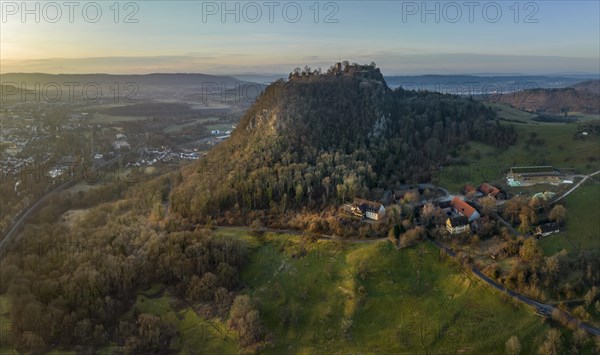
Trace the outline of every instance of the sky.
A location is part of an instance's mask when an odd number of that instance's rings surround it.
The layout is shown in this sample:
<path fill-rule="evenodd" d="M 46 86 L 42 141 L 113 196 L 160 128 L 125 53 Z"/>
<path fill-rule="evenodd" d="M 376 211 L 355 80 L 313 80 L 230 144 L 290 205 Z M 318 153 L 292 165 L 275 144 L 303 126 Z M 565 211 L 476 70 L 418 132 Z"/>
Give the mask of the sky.
<path fill-rule="evenodd" d="M 289 73 L 293 68 L 306 66 L 327 68 L 339 60 L 361 63 L 375 62 L 386 75 L 453 74 L 600 74 L 600 1 L 431 1 L 258 1 L 254 2 L 222 1 L 99 1 L 93 2 L 67 1 L 1 1 L 0 29 L 0 72 L 93 73 L 130 74 L 184 72 L 216 74 L 256 74 Z"/>

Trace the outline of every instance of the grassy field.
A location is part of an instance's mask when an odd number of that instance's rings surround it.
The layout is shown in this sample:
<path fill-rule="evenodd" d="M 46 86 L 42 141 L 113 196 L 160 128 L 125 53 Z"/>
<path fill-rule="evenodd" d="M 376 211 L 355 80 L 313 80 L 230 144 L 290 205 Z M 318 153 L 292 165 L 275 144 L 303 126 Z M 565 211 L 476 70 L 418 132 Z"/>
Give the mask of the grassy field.
<path fill-rule="evenodd" d="M 311 241 L 302 237 L 268 233 L 261 237 L 253 237 L 240 230 L 220 230 L 215 233 L 245 240 L 250 248 L 250 259 L 242 272 L 241 279 L 246 288 L 241 292 L 249 295 L 258 302 L 264 327 L 271 336 L 271 344 L 262 352 L 268 354 L 309 354 L 316 353 L 337 354 L 381 352 L 399 354 L 432 353 L 503 353 L 506 339 L 517 334 L 523 347 L 522 353 L 535 353 L 550 326 L 528 308 L 515 303 L 463 271 L 451 261 L 440 259 L 437 248 L 427 242 L 399 252 L 390 242 L 347 244 L 330 241 Z M 163 285 L 156 284 L 139 292 L 133 306 L 123 318 L 131 316 L 133 312 L 154 314 L 173 324 L 182 335 L 171 344 L 174 349 L 194 349 L 194 353 L 233 354 L 241 352 L 234 335 L 221 321 L 200 317 L 193 307 L 171 294 Z M 113 346 L 99 350 L 100 354 L 113 352 Z M 6 307 L 6 299 L 0 296 L 0 306 Z"/>
<path fill-rule="evenodd" d="M 540 245 L 544 250 L 547 255 L 551 255 L 563 249 L 575 254 L 581 250 L 600 249 L 600 221 L 598 218 L 598 211 L 600 211 L 600 184 L 594 181 L 588 181 L 568 196 L 566 198 L 567 215 L 566 230 L 558 234 L 549 236 L 540 240 Z"/>
<path fill-rule="evenodd" d="M 112 116 L 104 114 L 96 113 L 94 113 L 94 117 L 88 122 L 93 123 L 107 123 L 116 122 L 133 121 L 137 121 L 146 120 L 147 118 L 148 117 L 138 116 Z"/>
<path fill-rule="evenodd" d="M 569 112 L 568 114 L 577 118 L 580 120 L 593 120 L 600 119 L 600 115 L 594 114 L 589 114 L 577 112 Z"/>
<path fill-rule="evenodd" d="M 561 123 L 538 122 L 533 120 L 535 118 L 539 116 L 533 113 L 522 111 L 505 104 L 484 102 L 483 105 L 491 108 L 496 111 L 498 117 L 502 120 L 513 123 L 518 123 L 536 125 L 556 125 Z M 577 112 L 568 112 L 568 116 L 582 121 L 589 120 L 600 119 L 600 115 Z"/>
<path fill-rule="evenodd" d="M 162 285 L 156 284 L 145 291 L 138 293 L 136 301 L 129 313 L 123 317 L 129 317 L 134 310 L 140 313 L 146 313 L 153 314 L 169 322 L 175 326 L 181 334 L 181 338 L 176 340 L 172 345 L 173 349 L 177 349 L 181 350 L 184 348 L 193 349 L 199 353 L 216 354 L 234 354 L 239 352 L 235 334 L 231 331 L 223 324 L 216 320 L 208 320 L 199 316 L 190 305 L 187 305 L 177 298 L 172 296 Z"/>
<path fill-rule="evenodd" d="M 502 300 L 503 296 L 468 275 L 464 274 L 454 265 L 438 259 L 438 250 L 429 243 L 399 252 L 387 241 L 377 243 L 347 245 L 329 241 L 307 242 L 300 237 L 266 234 L 264 243 L 252 247 L 251 262 L 243 271 L 242 279 L 249 287 L 247 293 L 257 300 L 262 300 L 260 308 L 265 324 L 276 341 L 264 353 L 345 353 L 367 352 L 408 353 L 442 352 L 495 353 L 503 351 L 505 341 L 514 334 L 518 335 L 523 345 L 523 353 L 530 353 L 536 350 L 547 327 L 530 309 Z"/>
<path fill-rule="evenodd" d="M 545 124 L 535 125 L 513 124 L 518 134 L 517 142 L 506 150 L 500 150 L 481 142 L 468 142 L 468 148 L 464 145 L 457 150 L 458 158 L 468 162 L 464 165 L 446 166 L 443 171 L 435 176 L 434 182 L 455 192 L 459 191 L 462 186 L 468 182 L 479 185 L 483 181 L 504 180 L 505 172 L 512 166 L 541 165 L 551 165 L 558 168 L 575 168 L 577 173 L 583 174 L 592 172 L 600 169 L 600 138 L 592 135 L 584 140 L 577 140 L 573 138 L 578 129 L 577 124 Z M 532 133 L 545 141 L 542 145 L 527 145 Z"/>
<path fill-rule="evenodd" d="M 537 117 L 538 115 L 522 111 L 509 106 L 509 105 L 497 103 L 489 103 L 485 102 L 487 103 L 483 103 L 484 106 L 489 107 L 496 111 L 498 117 L 502 120 L 513 121 L 517 121 L 522 123 L 535 124 L 541 124 L 532 120 L 532 119 Z"/>
<path fill-rule="evenodd" d="M 163 130 L 164 133 L 168 133 L 170 134 L 178 132 L 192 126 L 197 125 L 203 123 L 211 122 L 220 120 L 216 117 L 207 117 L 209 118 L 204 118 L 194 119 L 190 122 L 187 122 L 183 124 L 172 125 L 168 127 Z"/>
<path fill-rule="evenodd" d="M 231 124 L 210 124 L 212 125 L 207 125 L 207 129 L 210 131 L 215 130 L 219 130 L 222 132 L 234 130 L 233 129 Z"/>

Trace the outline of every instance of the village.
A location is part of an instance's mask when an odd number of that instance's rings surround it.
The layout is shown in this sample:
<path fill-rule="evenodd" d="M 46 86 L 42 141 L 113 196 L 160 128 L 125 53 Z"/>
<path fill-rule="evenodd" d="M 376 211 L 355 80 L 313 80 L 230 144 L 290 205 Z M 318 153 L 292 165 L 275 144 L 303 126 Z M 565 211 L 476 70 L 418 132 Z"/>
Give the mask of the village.
<path fill-rule="evenodd" d="M 584 178 L 570 169 L 556 169 L 551 166 L 528 166 L 524 167 L 511 167 L 506 173 L 506 181 L 493 184 L 486 182 L 476 184 L 466 183 L 458 194 L 452 194 L 442 187 L 429 184 L 402 185 L 399 189 L 386 191 L 383 198 L 377 202 L 359 198 L 340 207 L 340 217 L 358 219 L 366 223 L 374 223 L 384 220 L 389 210 L 398 206 L 403 214 L 413 219 L 416 225 L 443 230 L 446 237 L 467 237 L 473 235 L 482 235 L 489 234 L 490 225 L 499 226 L 504 225 L 515 236 L 543 238 L 560 232 L 563 227 L 566 211 L 562 205 L 555 204 L 563 193 L 573 184 L 574 180 Z"/>

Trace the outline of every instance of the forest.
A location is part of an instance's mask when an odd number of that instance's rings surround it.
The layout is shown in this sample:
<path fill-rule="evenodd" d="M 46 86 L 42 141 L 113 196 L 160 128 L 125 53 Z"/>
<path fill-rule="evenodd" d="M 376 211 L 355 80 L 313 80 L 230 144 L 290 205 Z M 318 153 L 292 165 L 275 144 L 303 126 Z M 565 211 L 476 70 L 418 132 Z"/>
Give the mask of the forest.
<path fill-rule="evenodd" d="M 0 294 L 6 294 L 11 301 L 10 321 L 11 325 L 10 337 L 2 336 L 3 340 L 19 351 L 42 352 L 60 346 L 87 353 L 105 344 L 114 344 L 122 348 L 125 353 L 167 353 L 172 343 L 179 335 L 169 323 L 151 314 L 130 312 L 137 290 L 154 284 L 165 285 L 173 294 L 190 303 L 202 303 L 209 306 L 203 310 L 207 316 L 224 317 L 228 315 L 231 307 L 238 303 L 231 311 L 239 315 L 229 317 L 232 328 L 240 332 L 240 342 L 254 343 L 259 335 L 259 318 L 243 318 L 254 310 L 249 300 L 234 298 L 234 292 L 240 288 L 238 273 L 240 268 L 246 261 L 246 245 L 238 240 L 213 237 L 210 229 L 194 228 L 190 230 L 173 222 L 158 221 L 153 214 L 157 204 L 161 204 L 165 194 L 161 192 L 173 177 L 167 176 L 127 188 L 117 187 L 118 182 L 75 196 L 64 195 L 54 197 L 53 204 L 60 207 L 54 211 L 40 211 L 36 224 L 28 224 L 19 240 L 3 248 L 0 269 Z M 70 216 L 55 217 L 70 208 L 78 214 Z"/>
<path fill-rule="evenodd" d="M 332 205 L 343 203 L 355 197 L 379 199 L 378 192 L 382 189 L 392 189 L 400 184 L 430 181 L 432 172 L 449 161 L 456 147 L 469 141 L 482 141 L 499 148 L 508 147 L 516 140 L 514 127 L 500 124 L 493 111 L 470 98 L 427 92 L 406 91 L 400 88 L 391 91 L 376 67 L 345 64 L 339 71 L 333 67 L 327 73 L 311 72 L 310 68 L 292 73 L 288 81 L 279 80 L 267 88 L 245 115 L 229 140 L 216 147 L 192 170 L 185 172 L 182 184 L 175 188 L 170 197 L 173 211 L 184 218 L 200 222 L 212 217 L 223 223 L 247 223 L 259 218 L 266 224 L 270 218 L 281 221 L 286 212 L 303 210 L 320 211 Z"/>
<path fill-rule="evenodd" d="M 53 196 L 48 206 L 41 209 L 36 218 L 37 224 L 27 226 L 20 241 L 3 250 L 0 278 L 0 291 L 11 299 L 11 345 L 22 351 L 43 351 L 58 345 L 84 350 L 110 342 L 122 347 L 126 353 L 165 353 L 178 332 L 158 317 L 143 313 L 127 315 L 139 287 L 162 283 L 182 299 L 209 305 L 209 316 L 228 318 L 229 326 L 239 333 L 242 346 L 259 342 L 262 336 L 259 316 L 251 299 L 234 297 L 240 287 L 238 273 L 246 261 L 246 248 L 242 241 L 213 237 L 209 227 L 213 223 L 258 225 L 278 223 L 283 226 L 302 227 L 310 224 L 310 218 L 287 218 L 301 211 L 318 219 L 320 213 L 357 196 L 371 198 L 381 190 L 406 182 L 427 181 L 432 167 L 443 164 L 448 158 L 448 148 L 472 140 L 486 141 L 498 147 L 508 146 L 515 138 L 514 130 L 500 125 L 492 111 L 471 99 L 425 92 L 391 91 L 375 66 L 345 66 L 340 71 L 331 70 L 326 74 L 302 75 L 270 85 L 243 118 L 230 139 L 211 150 L 205 158 L 177 172 L 127 187 L 115 182 L 74 195 L 64 194 Z M 327 218 L 311 229 L 322 233 L 342 228 L 336 218 Z M 372 230 L 360 229 L 361 233 L 388 233 L 385 223 Z"/>

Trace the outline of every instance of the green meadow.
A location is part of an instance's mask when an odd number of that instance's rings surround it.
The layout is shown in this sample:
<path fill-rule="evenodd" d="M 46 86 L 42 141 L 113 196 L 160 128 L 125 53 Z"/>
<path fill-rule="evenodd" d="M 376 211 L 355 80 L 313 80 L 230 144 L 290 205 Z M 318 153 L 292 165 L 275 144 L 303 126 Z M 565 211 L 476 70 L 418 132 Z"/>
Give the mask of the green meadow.
<path fill-rule="evenodd" d="M 440 259 L 438 251 L 433 245 L 427 243 L 399 251 L 387 241 L 373 243 L 349 244 L 327 241 L 312 242 L 296 236 L 267 234 L 259 244 L 252 247 L 250 264 L 243 270 L 242 279 L 247 285 L 246 293 L 259 301 L 263 320 L 274 341 L 264 352 L 273 354 L 292 353 L 296 354 L 375 352 L 398 353 L 496 353 L 504 351 L 504 344 L 510 336 L 516 335 L 521 339 L 524 353 L 535 352 L 549 326 L 529 309 L 514 303 L 467 273 L 463 273 L 453 262 Z"/>
<path fill-rule="evenodd" d="M 541 124 L 538 122 L 532 120 L 535 118 L 539 115 L 519 110 L 510 106 L 505 104 L 495 103 L 489 103 L 485 102 L 484 106 L 492 108 L 496 112 L 499 119 L 514 123 L 518 123 Z"/>
<path fill-rule="evenodd" d="M 206 319 L 199 315 L 195 308 L 181 299 L 171 294 L 163 285 L 156 284 L 146 290 L 138 293 L 136 301 L 132 308 L 123 318 L 130 317 L 134 311 L 136 314 L 145 313 L 153 314 L 170 323 L 179 331 L 180 337 L 171 342 L 172 351 L 180 351 L 193 349 L 199 353 L 216 354 L 234 354 L 239 351 L 235 334 L 218 320 Z"/>
<path fill-rule="evenodd" d="M 551 165 L 557 168 L 574 168 L 578 174 L 585 174 L 600 170 L 600 138 L 596 136 L 589 136 L 583 139 L 574 139 L 578 129 L 578 124 L 548 124 L 544 123 L 536 124 L 522 124 L 501 121 L 502 124 L 509 124 L 514 126 L 518 134 L 517 142 L 507 149 L 501 150 L 481 142 L 471 142 L 456 148 L 456 158 L 465 163 L 445 166 L 443 171 L 434 175 L 434 182 L 448 189 L 452 192 L 458 192 L 466 183 L 479 184 L 484 181 L 492 182 L 504 179 L 506 171 L 512 166 L 543 165 Z M 524 115 L 532 115 L 521 111 L 510 109 L 520 112 L 520 118 L 512 114 L 511 119 L 525 120 Z M 538 139 L 536 143 L 532 138 Z"/>
<path fill-rule="evenodd" d="M 567 208 L 567 213 L 566 230 L 557 234 L 542 238 L 539 243 L 547 255 L 551 255 L 563 249 L 571 253 L 577 253 L 581 250 L 600 249 L 600 221 L 598 218 L 598 211 L 600 211 L 600 182 L 597 180 L 589 180 L 565 198 L 565 204 Z"/>
<path fill-rule="evenodd" d="M 513 335 L 518 336 L 523 347 L 522 353 L 536 353 L 550 326 L 530 308 L 516 303 L 463 270 L 451 260 L 441 257 L 436 247 L 427 242 L 400 251 L 387 241 L 348 244 L 335 241 L 311 240 L 304 237 L 268 233 L 262 236 L 251 236 L 245 230 L 216 230 L 216 235 L 227 235 L 244 240 L 249 248 L 249 259 L 240 277 L 244 287 L 240 292 L 249 295 L 257 303 L 269 342 L 261 352 L 267 354 L 313 354 L 384 353 L 405 354 L 428 353 L 504 353 L 505 341 Z M 193 349 L 193 353 L 232 354 L 244 352 L 237 344 L 236 334 L 227 328 L 223 320 L 203 318 L 199 305 L 192 305 L 173 294 L 164 285 L 156 284 L 137 293 L 135 302 L 124 318 L 140 313 L 152 313 L 175 326 L 181 334 L 170 344 L 173 352 L 182 353 Z M 98 350 L 98 354 L 109 354 L 119 350 L 113 345 Z M 2 309 L 8 308 L 6 297 L 0 297 Z M 10 349 L 0 348 L 4 353 L 11 354 Z"/>

